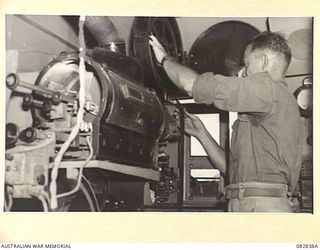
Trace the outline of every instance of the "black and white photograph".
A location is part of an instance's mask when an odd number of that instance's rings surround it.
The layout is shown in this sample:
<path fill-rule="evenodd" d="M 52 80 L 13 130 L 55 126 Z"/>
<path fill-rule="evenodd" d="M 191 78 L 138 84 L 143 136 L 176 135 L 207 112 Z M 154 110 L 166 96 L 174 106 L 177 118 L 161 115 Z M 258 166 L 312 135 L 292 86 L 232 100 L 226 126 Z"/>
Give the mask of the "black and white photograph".
<path fill-rule="evenodd" d="M 3 213 L 26 212 L 100 212 L 141 212 L 280 213 L 314 214 L 313 138 L 313 78 L 314 18 L 310 16 L 270 16 L 230 17 L 158 16 L 64 15 L 16 14 L 5 14 L 5 87 L 6 97 L 4 189 Z"/>

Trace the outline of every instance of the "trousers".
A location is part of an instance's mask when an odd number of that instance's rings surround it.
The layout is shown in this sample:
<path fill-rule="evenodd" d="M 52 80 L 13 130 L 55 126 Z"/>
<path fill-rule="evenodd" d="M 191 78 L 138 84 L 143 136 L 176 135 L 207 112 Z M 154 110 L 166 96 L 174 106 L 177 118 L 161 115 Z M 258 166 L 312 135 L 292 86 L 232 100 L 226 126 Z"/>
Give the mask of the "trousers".
<path fill-rule="evenodd" d="M 253 197 L 247 197 L 239 199 L 238 198 L 232 199 L 229 200 L 228 207 L 228 211 L 231 212 L 270 212 L 279 213 L 284 212 L 289 213 L 293 212 L 291 207 L 291 203 L 287 198 L 271 197 L 265 197 L 255 196 L 257 197 L 251 196 Z"/>

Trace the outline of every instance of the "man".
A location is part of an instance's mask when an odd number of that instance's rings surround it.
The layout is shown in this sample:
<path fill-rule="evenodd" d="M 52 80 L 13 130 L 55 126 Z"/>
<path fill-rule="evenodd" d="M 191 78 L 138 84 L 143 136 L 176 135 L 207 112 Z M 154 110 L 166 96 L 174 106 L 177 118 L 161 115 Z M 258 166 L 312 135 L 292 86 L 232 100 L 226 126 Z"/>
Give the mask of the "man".
<path fill-rule="evenodd" d="M 228 210 L 236 212 L 292 212 L 289 194 L 297 185 L 300 171 L 302 151 L 302 130 L 299 113 L 296 101 L 284 82 L 285 74 L 291 59 L 291 52 L 286 40 L 279 34 L 268 32 L 264 32 L 253 38 L 244 53 L 244 67 L 241 71 L 242 77 L 227 77 L 209 72 L 200 75 L 188 68 L 178 63 L 168 55 L 163 47 L 153 35 L 150 36 L 150 43 L 157 61 L 161 63 L 170 79 L 180 88 L 193 97 L 196 103 L 214 104 L 218 109 L 238 112 L 238 118 L 233 127 L 229 162 L 227 167 L 225 153 L 209 134 L 199 119 L 194 115 L 186 113 L 186 132 L 198 139 L 206 151 L 211 162 L 224 174 L 228 174 L 230 185 L 226 187 L 226 196 L 229 200 Z"/>

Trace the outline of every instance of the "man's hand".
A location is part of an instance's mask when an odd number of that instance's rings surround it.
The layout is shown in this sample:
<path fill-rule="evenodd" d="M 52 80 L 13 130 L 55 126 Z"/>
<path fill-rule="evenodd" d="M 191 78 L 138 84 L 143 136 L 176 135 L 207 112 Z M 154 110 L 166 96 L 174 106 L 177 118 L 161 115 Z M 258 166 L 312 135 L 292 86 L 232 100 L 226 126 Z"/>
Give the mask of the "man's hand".
<path fill-rule="evenodd" d="M 185 92 L 189 95 L 192 96 L 193 83 L 198 76 L 198 73 L 174 60 L 170 60 L 174 58 L 168 56 L 163 46 L 159 42 L 155 36 L 151 35 L 149 37 L 149 42 L 152 47 L 155 56 L 157 61 L 164 69 L 166 73 L 169 78 L 177 87 Z"/>
<path fill-rule="evenodd" d="M 153 35 L 150 35 L 149 38 L 149 43 L 152 47 L 154 52 L 154 54 L 158 63 L 161 64 L 163 59 L 167 54 L 166 50 L 165 49 L 160 43 L 157 38 Z"/>
<path fill-rule="evenodd" d="M 185 132 L 192 136 L 195 136 L 199 141 L 207 154 L 210 161 L 213 165 L 213 166 L 221 171 L 221 173 L 225 175 L 227 171 L 226 170 L 226 156 L 225 152 L 219 145 L 212 137 L 208 131 L 206 129 L 204 125 L 199 118 L 195 115 L 185 112 L 186 117 L 185 118 Z"/>
<path fill-rule="evenodd" d="M 246 77 L 246 68 L 244 67 L 240 69 L 238 73 L 238 77 L 241 78 Z"/>
<path fill-rule="evenodd" d="M 199 139 L 200 136 L 206 132 L 206 129 L 204 125 L 198 116 L 191 114 L 186 111 L 185 112 L 185 131 L 186 133 Z"/>

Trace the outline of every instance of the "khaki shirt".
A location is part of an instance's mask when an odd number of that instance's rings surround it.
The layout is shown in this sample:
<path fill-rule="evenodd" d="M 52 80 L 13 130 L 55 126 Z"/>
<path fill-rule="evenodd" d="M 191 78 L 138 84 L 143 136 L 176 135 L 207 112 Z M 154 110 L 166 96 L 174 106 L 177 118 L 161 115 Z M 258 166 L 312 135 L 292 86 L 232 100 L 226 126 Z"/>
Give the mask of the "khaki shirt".
<path fill-rule="evenodd" d="M 268 73 L 258 73 L 252 76 L 244 78 L 232 77 L 227 77 L 210 73 L 203 73 L 195 80 L 193 88 L 193 96 L 195 101 L 199 103 L 214 104 L 218 109 L 230 111 L 238 112 L 238 118 L 233 125 L 229 164 L 229 183 L 236 183 L 256 181 L 261 182 L 283 183 L 288 184 L 294 189 L 299 178 L 302 154 L 302 128 L 300 116 L 297 103 L 293 95 L 287 88 L 285 83 L 273 81 Z"/>

